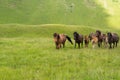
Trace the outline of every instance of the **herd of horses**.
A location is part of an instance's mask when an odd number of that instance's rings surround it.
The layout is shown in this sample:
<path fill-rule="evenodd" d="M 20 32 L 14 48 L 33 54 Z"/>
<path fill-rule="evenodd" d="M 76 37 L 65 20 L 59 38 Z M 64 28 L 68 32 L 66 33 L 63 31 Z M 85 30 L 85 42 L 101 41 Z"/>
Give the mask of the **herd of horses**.
<path fill-rule="evenodd" d="M 117 47 L 117 45 L 119 41 L 119 37 L 117 33 L 106 32 L 108 33 L 106 34 L 102 33 L 100 30 L 96 30 L 96 31 L 94 34 L 93 32 L 88 35 L 82 36 L 84 35 L 77 33 L 79 32 L 75 32 L 73 33 L 75 44 L 74 48 L 75 47 L 76 49 L 76 43 L 78 46 L 78 48 L 83 47 L 83 44 L 85 44 L 85 47 L 89 47 L 88 46 L 90 42 L 92 43 L 92 47 L 95 48 L 97 44 L 99 46 L 97 47 L 102 47 L 102 43 L 103 44 L 105 45 L 103 46 L 107 48 L 108 47 L 108 43 L 109 45 L 110 50 L 112 48 Z M 73 43 L 71 39 L 68 35 L 56 33 L 53 34 L 55 45 L 56 45 L 56 49 L 60 49 L 62 46 L 63 44 L 63 49 L 65 47 L 65 43 L 67 39 L 72 45 Z"/>

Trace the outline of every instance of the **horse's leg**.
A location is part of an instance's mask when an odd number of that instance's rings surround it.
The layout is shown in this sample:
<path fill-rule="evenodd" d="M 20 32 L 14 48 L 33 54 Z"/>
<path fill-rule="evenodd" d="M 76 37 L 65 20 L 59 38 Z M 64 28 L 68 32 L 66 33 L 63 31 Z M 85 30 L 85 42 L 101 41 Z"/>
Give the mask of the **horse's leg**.
<path fill-rule="evenodd" d="M 106 44 L 107 43 L 103 42 L 105 48 L 106 48 Z"/>
<path fill-rule="evenodd" d="M 58 49 L 61 48 L 61 44 L 58 44 Z"/>
<path fill-rule="evenodd" d="M 87 43 L 88 42 L 84 41 L 85 45 L 85 47 L 87 47 Z"/>
<path fill-rule="evenodd" d="M 98 41 L 98 47 L 100 47 L 100 41 Z"/>
<path fill-rule="evenodd" d="M 58 47 L 58 43 L 55 43 L 56 47 L 56 49 L 60 49 Z"/>
<path fill-rule="evenodd" d="M 101 40 L 99 43 L 99 47 L 101 47 Z"/>
<path fill-rule="evenodd" d="M 65 46 L 65 41 L 63 44 L 63 49 Z"/>
<path fill-rule="evenodd" d="M 109 43 L 110 47 L 109 47 L 111 50 L 112 46 L 111 48 L 111 43 Z"/>
<path fill-rule="evenodd" d="M 95 44 L 93 42 L 92 46 L 93 50 L 95 48 Z"/>
<path fill-rule="evenodd" d="M 116 43 L 116 48 L 117 46 L 117 41 Z"/>
<path fill-rule="evenodd" d="M 108 47 L 108 43 L 106 41 L 106 47 Z"/>
<path fill-rule="evenodd" d="M 76 40 L 75 42 L 75 46 L 74 46 L 76 49 Z"/>
<path fill-rule="evenodd" d="M 113 49 L 115 45 L 115 42 L 113 42 Z"/>
<path fill-rule="evenodd" d="M 105 48 L 106 48 L 106 45 L 105 40 L 103 43 Z"/>
<path fill-rule="evenodd" d="M 89 43 L 90 42 L 87 42 L 87 48 Z"/>
<path fill-rule="evenodd" d="M 81 46 L 83 49 L 83 43 L 82 41 Z"/>
<path fill-rule="evenodd" d="M 102 40 L 101 42 L 101 48 L 102 46 Z"/>
<path fill-rule="evenodd" d="M 80 43 L 78 43 L 78 48 L 80 48 Z"/>
<path fill-rule="evenodd" d="M 107 47 L 107 42 L 105 40 L 104 45 L 106 49 Z"/>

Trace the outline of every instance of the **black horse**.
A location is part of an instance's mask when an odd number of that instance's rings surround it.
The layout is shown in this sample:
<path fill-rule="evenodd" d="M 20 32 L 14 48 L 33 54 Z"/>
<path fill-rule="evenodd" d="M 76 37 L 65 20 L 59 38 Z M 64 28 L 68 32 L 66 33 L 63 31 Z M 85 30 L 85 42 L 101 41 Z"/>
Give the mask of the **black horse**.
<path fill-rule="evenodd" d="M 83 48 L 83 35 L 81 35 L 76 32 L 73 33 L 75 42 L 75 49 L 76 47 L 76 42 L 78 44 L 78 48 L 80 48 L 80 43 Z"/>
<path fill-rule="evenodd" d="M 118 47 L 117 46 L 118 41 L 119 43 L 119 38 L 118 34 L 109 32 L 107 34 L 108 40 L 109 46 L 110 44 L 109 48 L 114 48 L 114 46 Z M 113 43 L 113 47 L 112 45 Z"/>

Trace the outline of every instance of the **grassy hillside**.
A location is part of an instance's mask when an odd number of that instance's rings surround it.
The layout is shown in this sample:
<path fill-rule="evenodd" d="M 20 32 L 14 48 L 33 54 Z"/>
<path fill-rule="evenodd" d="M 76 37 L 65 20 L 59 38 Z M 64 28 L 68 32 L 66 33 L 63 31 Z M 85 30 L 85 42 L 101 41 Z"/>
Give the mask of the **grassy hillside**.
<path fill-rule="evenodd" d="M 114 32 L 120 34 L 120 29 L 119 25 L 120 19 L 119 20 L 120 12 L 120 0 L 0 0 L 0 80 L 120 80 L 120 49 L 120 42 L 117 48 L 113 49 L 104 48 L 104 47 L 100 48 L 96 47 L 95 49 L 92 49 L 92 44 L 90 43 L 88 48 L 75 49 L 73 44 L 72 46 L 67 40 L 65 49 L 56 50 L 55 45 L 53 39 L 53 33 L 55 32 L 68 34 L 74 42 L 73 36 L 73 32 L 76 31 L 83 34 L 83 35 L 87 35 L 92 32 L 94 32 L 97 30 L 101 30 L 103 34 L 109 31 Z"/>
<path fill-rule="evenodd" d="M 53 36 L 52 36 L 54 32 L 65 33 L 69 35 L 72 39 L 73 41 L 73 32 L 76 31 L 85 35 L 91 32 L 95 32 L 96 29 L 100 29 L 102 32 L 111 31 L 120 34 L 120 31 L 118 30 L 107 28 L 91 28 L 88 26 L 61 25 L 14 25 L 0 25 L 0 80 L 119 80 L 120 78 L 120 62 L 119 64 L 120 58 L 120 43 L 119 43 L 117 48 L 113 49 L 104 48 L 104 47 L 100 48 L 96 47 L 95 49 L 92 49 L 91 42 L 88 48 L 75 49 L 73 44 L 72 46 L 67 40 L 65 49 L 56 50 L 55 47 L 53 40 Z"/>
<path fill-rule="evenodd" d="M 0 0 L 0 23 L 3 24 L 17 23 L 18 24 L 64 24 L 81 25 L 92 26 L 103 27 L 114 26 L 118 27 L 118 26 L 120 19 L 118 18 L 120 10 L 119 7 L 120 2 L 118 0 L 117 2 L 114 0 L 103 0 L 103 1 L 97 0 Z M 109 12 L 115 13 L 113 14 L 115 15 L 110 14 Z M 105 4 L 108 6 L 106 8 Z M 106 2 L 107 3 L 103 2 L 106 1 Z"/>

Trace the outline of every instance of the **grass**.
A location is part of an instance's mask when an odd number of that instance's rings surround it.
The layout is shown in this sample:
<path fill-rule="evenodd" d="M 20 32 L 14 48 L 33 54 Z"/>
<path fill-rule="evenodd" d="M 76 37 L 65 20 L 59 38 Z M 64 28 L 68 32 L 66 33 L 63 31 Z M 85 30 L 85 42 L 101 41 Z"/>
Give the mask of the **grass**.
<path fill-rule="evenodd" d="M 110 23 L 109 27 L 113 27 L 119 29 L 120 29 L 119 25 L 120 19 L 119 18 L 120 14 L 119 16 L 120 8 L 119 10 L 120 6 L 119 3 L 120 5 L 120 0 L 110 0 L 112 1 L 108 0 L 103 0 L 105 1 L 98 1 L 98 5 L 99 3 L 102 7 L 103 5 L 103 7 L 109 16 L 107 19 L 108 23 L 109 25 Z"/>
<path fill-rule="evenodd" d="M 118 24 L 120 20 L 119 18 L 120 14 L 119 16 L 120 9 L 118 8 L 119 6 L 119 2 L 114 2 L 111 0 L 104 0 L 107 2 L 108 6 L 107 10 L 104 6 L 104 1 L 97 2 L 99 1 L 97 0 L 60 0 L 53 0 L 55 1 L 46 0 L 42 1 L 44 0 L 17 0 L 19 1 L 11 0 L 0 0 L 0 24 L 8 24 L 12 23 L 21 24 L 32 24 L 30 25 L 39 24 L 58 24 L 75 25 L 83 25 L 87 26 L 102 27 L 102 28 L 107 26 L 108 27 L 118 27 L 119 29 L 119 24 Z M 111 13 L 108 13 L 111 11 L 111 9 L 114 14 L 113 16 Z M 97 3 L 101 3 L 103 5 L 101 5 Z M 9 16 L 8 14 L 9 12 Z"/>
<path fill-rule="evenodd" d="M 120 42 L 117 48 L 112 49 L 104 48 L 105 47 L 92 49 L 91 42 L 88 48 L 75 49 L 73 44 L 72 46 L 67 40 L 66 47 L 59 50 L 55 50 L 55 45 L 53 39 L 53 33 L 56 32 L 60 33 L 64 33 L 68 35 L 73 39 L 73 32 L 76 31 L 84 35 L 88 35 L 88 34 L 97 30 L 101 30 L 104 33 L 109 32 L 115 32 L 120 34 L 120 30 L 119 23 L 120 22 L 119 15 L 120 11 L 119 0 L 102 0 L 104 1 L 96 0 L 58 0 L 54 1 L 46 0 L 0 0 L 0 57 L 0 80 L 120 80 L 120 49 Z M 61 25 L 65 23 L 67 25 Z"/>
<path fill-rule="evenodd" d="M 79 33 L 88 34 L 91 32 L 95 32 L 95 30 L 100 28 L 92 28 L 88 26 L 83 27 L 85 26 L 65 25 L 21 25 L 17 25 L 11 24 L 13 25 L 0 25 L 0 79 L 3 80 L 119 80 L 120 78 L 120 62 L 119 64 L 120 58 L 120 47 L 120 43 L 119 43 L 117 48 L 113 49 L 101 48 L 96 47 L 96 49 L 92 49 L 91 43 L 88 48 L 74 49 L 74 46 L 69 43 L 67 40 L 66 45 L 65 49 L 56 50 L 55 47 L 52 34 L 55 32 L 64 33 L 68 34 L 72 39 L 73 41 L 73 33 L 74 31 L 78 31 Z M 102 32 L 111 31 L 120 34 L 120 31 L 115 29 L 107 28 L 108 27 L 100 29 Z"/>

